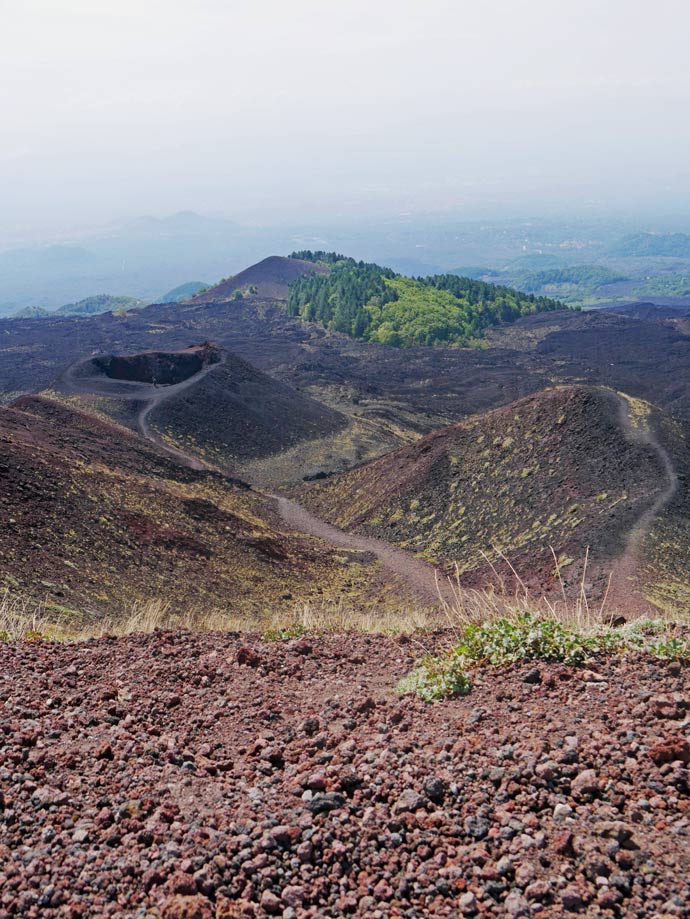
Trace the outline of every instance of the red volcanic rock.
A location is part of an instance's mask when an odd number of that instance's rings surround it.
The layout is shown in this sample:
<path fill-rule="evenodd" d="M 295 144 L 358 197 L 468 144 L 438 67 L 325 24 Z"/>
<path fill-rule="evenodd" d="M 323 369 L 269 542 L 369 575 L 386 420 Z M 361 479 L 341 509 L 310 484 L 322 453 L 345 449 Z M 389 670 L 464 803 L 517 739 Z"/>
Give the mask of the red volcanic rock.
<path fill-rule="evenodd" d="M 685 859 L 690 834 L 689 743 L 682 730 L 659 737 L 660 713 L 685 710 L 690 670 L 643 657 L 606 663 L 606 683 L 578 679 L 579 670 L 541 663 L 541 684 L 524 683 L 525 664 L 476 672 L 469 695 L 433 705 L 395 694 L 395 686 L 413 665 L 414 646 L 384 636 L 328 635 L 311 638 L 312 654 L 296 654 L 293 642 L 264 642 L 248 636 L 159 632 L 152 635 L 61 645 L 42 642 L 0 647 L 0 919 L 121 919 L 136 915 L 175 919 L 316 919 L 321 916 L 389 919 L 584 915 L 596 918 L 680 914 L 690 895 Z M 424 647 L 433 653 L 450 640 L 449 634 L 424 635 Z M 260 658 L 260 666 L 237 666 L 245 652 Z"/>
<path fill-rule="evenodd" d="M 160 913 L 162 919 L 213 919 L 214 913 L 210 901 L 204 897 L 198 896 L 191 896 L 175 895 L 162 902 Z"/>
<path fill-rule="evenodd" d="M 599 782 L 596 772 L 592 768 L 581 772 L 571 781 L 571 792 L 574 797 L 579 799 L 598 794 L 600 789 Z"/>
<path fill-rule="evenodd" d="M 111 761 L 114 757 L 113 749 L 109 742 L 103 742 L 98 748 L 95 752 L 95 758 L 101 760 L 106 759 Z"/>
<path fill-rule="evenodd" d="M 258 667 L 261 662 L 261 657 L 257 652 L 250 648 L 243 646 L 237 651 L 236 660 L 238 664 L 251 667 Z"/>
<path fill-rule="evenodd" d="M 260 906 L 270 915 L 278 915 L 282 910 L 281 901 L 274 893 L 269 890 L 265 890 L 262 894 L 260 900 Z"/>
<path fill-rule="evenodd" d="M 679 761 L 686 765 L 690 764 L 690 744 L 684 737 L 671 737 L 656 743 L 649 749 L 649 754 L 654 763 L 658 766 L 668 763 Z"/>

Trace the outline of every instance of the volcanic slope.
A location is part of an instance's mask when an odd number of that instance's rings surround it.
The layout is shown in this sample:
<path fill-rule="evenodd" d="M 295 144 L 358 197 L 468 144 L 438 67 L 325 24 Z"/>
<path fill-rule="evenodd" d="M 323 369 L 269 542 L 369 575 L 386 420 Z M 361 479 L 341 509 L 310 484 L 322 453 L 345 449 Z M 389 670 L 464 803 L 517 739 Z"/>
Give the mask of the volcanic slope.
<path fill-rule="evenodd" d="M 329 269 L 316 263 L 295 258 L 276 256 L 270 256 L 258 263 L 194 296 L 193 300 L 198 303 L 230 300 L 237 296 L 238 291 L 243 294 L 253 294 L 259 297 L 282 300 L 287 300 L 290 285 L 302 276 L 308 275 L 327 274 Z"/>
<path fill-rule="evenodd" d="M 66 626 L 80 625 L 73 617 L 85 609 L 97 617 L 124 611 L 135 601 L 154 599 L 173 601 L 183 610 L 221 610 L 246 618 L 293 607 L 296 601 L 322 598 L 331 591 L 347 598 L 375 577 L 373 565 L 362 553 L 336 549 L 288 531 L 280 523 L 273 501 L 222 475 L 194 470 L 122 427 L 45 398 L 25 397 L 0 412 L 0 573 L 9 589 L 40 599 L 47 597 L 49 613 L 63 613 Z"/>
<path fill-rule="evenodd" d="M 163 442 L 213 465 L 234 470 L 250 460 L 280 453 L 302 442 L 328 437 L 348 426 L 348 418 L 259 371 L 233 354 L 207 343 L 175 352 L 154 351 L 127 355 L 95 355 L 70 367 L 55 385 L 55 390 L 87 411 L 96 411 L 128 425 L 147 437 Z"/>
<path fill-rule="evenodd" d="M 446 567 L 457 561 L 463 584 L 480 585 L 495 579 L 490 562 L 506 575 L 510 572 L 501 559 L 508 559 L 528 586 L 541 592 L 560 588 L 550 547 L 554 549 L 567 590 L 579 586 L 585 554 L 589 550 L 588 590 L 592 598 L 605 595 L 609 573 L 626 558 L 625 590 L 616 598 L 624 603 L 637 591 L 665 598 L 663 605 L 687 607 L 689 599 L 667 585 L 674 570 L 682 572 L 690 545 L 690 534 L 684 521 L 690 514 L 690 504 L 685 481 L 686 434 L 680 426 L 647 404 L 602 388 L 574 386 L 552 389 L 429 435 L 413 445 L 326 481 L 300 489 L 300 500 L 316 514 L 341 527 L 388 540 Z"/>

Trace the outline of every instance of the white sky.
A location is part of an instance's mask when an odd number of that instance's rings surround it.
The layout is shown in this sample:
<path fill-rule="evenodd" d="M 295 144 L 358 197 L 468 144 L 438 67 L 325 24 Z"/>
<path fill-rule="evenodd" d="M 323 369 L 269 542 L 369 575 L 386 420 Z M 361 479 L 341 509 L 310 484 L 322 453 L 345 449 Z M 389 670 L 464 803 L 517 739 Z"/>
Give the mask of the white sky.
<path fill-rule="evenodd" d="M 247 219 L 304 221 L 340 213 L 365 214 L 461 207 L 468 202 L 574 202 L 605 199 L 619 204 L 690 203 L 690 1 L 679 0 L 309 0 L 0 0 L 0 231 L 11 221 L 31 227 L 108 220 L 119 216 L 193 209 Z"/>

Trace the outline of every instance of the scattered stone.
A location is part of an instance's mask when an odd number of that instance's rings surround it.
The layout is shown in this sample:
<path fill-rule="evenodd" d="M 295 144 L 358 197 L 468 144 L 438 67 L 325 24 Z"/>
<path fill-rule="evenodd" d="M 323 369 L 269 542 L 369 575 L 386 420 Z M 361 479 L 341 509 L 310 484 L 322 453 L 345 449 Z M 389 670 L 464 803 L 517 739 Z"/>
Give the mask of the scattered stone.
<path fill-rule="evenodd" d="M 566 887 L 560 894 L 560 900 L 564 909 L 569 912 L 576 912 L 581 910 L 585 907 L 580 890 L 576 887 L 571 885 Z"/>
<path fill-rule="evenodd" d="M 107 742 L 103 742 L 97 749 L 95 753 L 95 758 L 98 760 L 110 760 L 114 759 L 114 753 L 111 744 Z"/>
<path fill-rule="evenodd" d="M 282 912 L 281 900 L 270 890 L 264 890 L 260 898 L 260 906 L 270 915 L 276 915 Z"/>
<path fill-rule="evenodd" d="M 557 854 L 568 857 L 575 857 L 574 840 L 573 833 L 567 830 L 555 835 L 553 842 L 553 849 Z"/>
<path fill-rule="evenodd" d="M 471 892 L 467 892 L 460 897 L 458 901 L 458 908 L 463 915 L 469 916 L 473 916 L 478 912 L 476 896 Z"/>
<path fill-rule="evenodd" d="M 540 662 L 541 688 L 529 691 L 522 682 L 528 668 L 517 665 L 477 674 L 471 695 L 432 705 L 392 697 L 387 690 L 413 662 L 413 644 L 382 636 L 326 635 L 311 638 L 312 653 L 302 655 L 291 640 L 260 645 L 260 665 L 238 664 L 238 653 L 251 639 L 235 635 L 160 632 L 67 645 L 44 642 L 0 644 L 0 789 L 0 917 L 57 918 L 134 916 L 164 919 L 381 919 L 581 915 L 630 917 L 682 915 L 690 896 L 685 857 L 690 831 L 687 722 L 690 669 L 643 658 L 607 662 L 607 680 L 589 691 L 578 669 Z M 425 635 L 432 652 L 448 639 Z"/>
<path fill-rule="evenodd" d="M 418 793 L 412 789 L 405 789 L 402 793 L 393 806 L 393 814 L 399 814 L 409 812 L 413 812 L 418 810 L 425 806 L 425 799 Z"/>
<path fill-rule="evenodd" d="M 476 840 L 484 839 L 488 834 L 490 827 L 490 821 L 484 817 L 478 816 L 467 817 L 465 821 L 465 831 L 466 835 Z"/>
<path fill-rule="evenodd" d="M 163 901 L 160 913 L 162 919 L 214 919 L 213 911 L 209 900 L 201 896 L 185 896 L 177 894 Z"/>
<path fill-rule="evenodd" d="M 308 804 L 309 810 L 314 814 L 325 813 L 345 807 L 346 800 L 342 794 L 335 792 L 317 793 Z"/>
<path fill-rule="evenodd" d="M 255 668 L 261 664 L 261 656 L 254 650 L 245 646 L 243 646 L 238 649 L 236 656 L 236 660 L 239 665 Z"/>
<path fill-rule="evenodd" d="M 296 886 L 287 886 L 283 889 L 281 897 L 283 902 L 294 909 L 301 909 L 307 901 L 308 897 L 307 893 L 304 887 L 295 885 Z"/>
<path fill-rule="evenodd" d="M 569 805 L 564 803 L 559 803 L 554 807 L 553 816 L 556 821 L 563 820 L 571 816 L 573 812 L 573 808 Z"/>
<path fill-rule="evenodd" d="M 600 790 L 600 784 L 596 772 L 590 768 L 579 773 L 571 782 L 571 791 L 574 797 L 579 798 L 588 797 L 592 797 L 598 794 Z"/>
<path fill-rule="evenodd" d="M 519 891 L 514 890 L 509 893 L 504 902 L 504 906 L 506 913 L 511 916 L 526 916 L 530 915 L 530 906 L 526 898 L 521 895 Z"/>
<path fill-rule="evenodd" d="M 679 761 L 686 765 L 690 764 L 690 744 L 686 738 L 677 736 L 679 737 L 670 737 L 651 746 L 649 750 L 649 755 L 654 763 L 658 766 L 668 763 Z"/>
<path fill-rule="evenodd" d="M 431 801 L 435 804 L 443 804 L 443 801 L 446 795 L 446 787 L 443 779 L 436 778 L 426 779 L 424 786 L 424 793 L 430 801 Z"/>

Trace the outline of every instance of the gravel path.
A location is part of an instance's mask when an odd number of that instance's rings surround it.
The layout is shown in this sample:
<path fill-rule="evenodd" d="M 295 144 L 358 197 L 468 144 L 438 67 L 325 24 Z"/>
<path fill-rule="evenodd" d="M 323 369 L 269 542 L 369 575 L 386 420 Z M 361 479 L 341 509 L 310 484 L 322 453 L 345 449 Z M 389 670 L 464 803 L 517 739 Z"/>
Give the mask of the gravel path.
<path fill-rule="evenodd" d="M 452 605 L 454 597 L 446 578 L 438 575 L 433 567 L 412 554 L 381 540 L 348 534 L 324 522 L 296 503 L 283 497 L 266 494 L 276 502 L 281 519 L 292 530 L 319 538 L 333 546 L 360 550 L 373 554 L 396 582 L 425 605 L 437 605 L 441 597 Z M 206 366 L 199 372 L 181 383 L 157 387 L 147 384 L 116 380 L 88 378 L 88 383 L 80 382 L 79 371 L 82 361 L 66 370 L 61 380 L 62 387 L 68 391 L 82 394 L 94 392 L 113 398 L 143 401 L 137 416 L 137 424 L 141 435 L 190 468 L 200 471 L 207 470 L 223 474 L 222 470 L 195 456 L 168 444 L 152 431 L 148 423 L 148 417 L 152 411 L 167 399 L 197 384 L 209 373 L 227 361 L 224 350 L 220 361 Z"/>
<path fill-rule="evenodd" d="M 620 421 L 627 436 L 632 440 L 650 447 L 657 455 L 666 477 L 667 482 L 648 509 L 642 514 L 630 532 L 624 553 L 615 561 L 611 574 L 606 606 L 610 610 L 625 610 L 627 616 L 653 615 L 660 610 L 656 605 L 641 594 L 638 584 L 638 575 L 640 567 L 640 555 L 644 540 L 651 531 L 657 518 L 675 494 L 678 484 L 678 477 L 671 457 L 653 429 L 647 424 L 634 424 L 630 415 L 630 402 L 623 396 L 617 394 L 620 408 Z"/>

